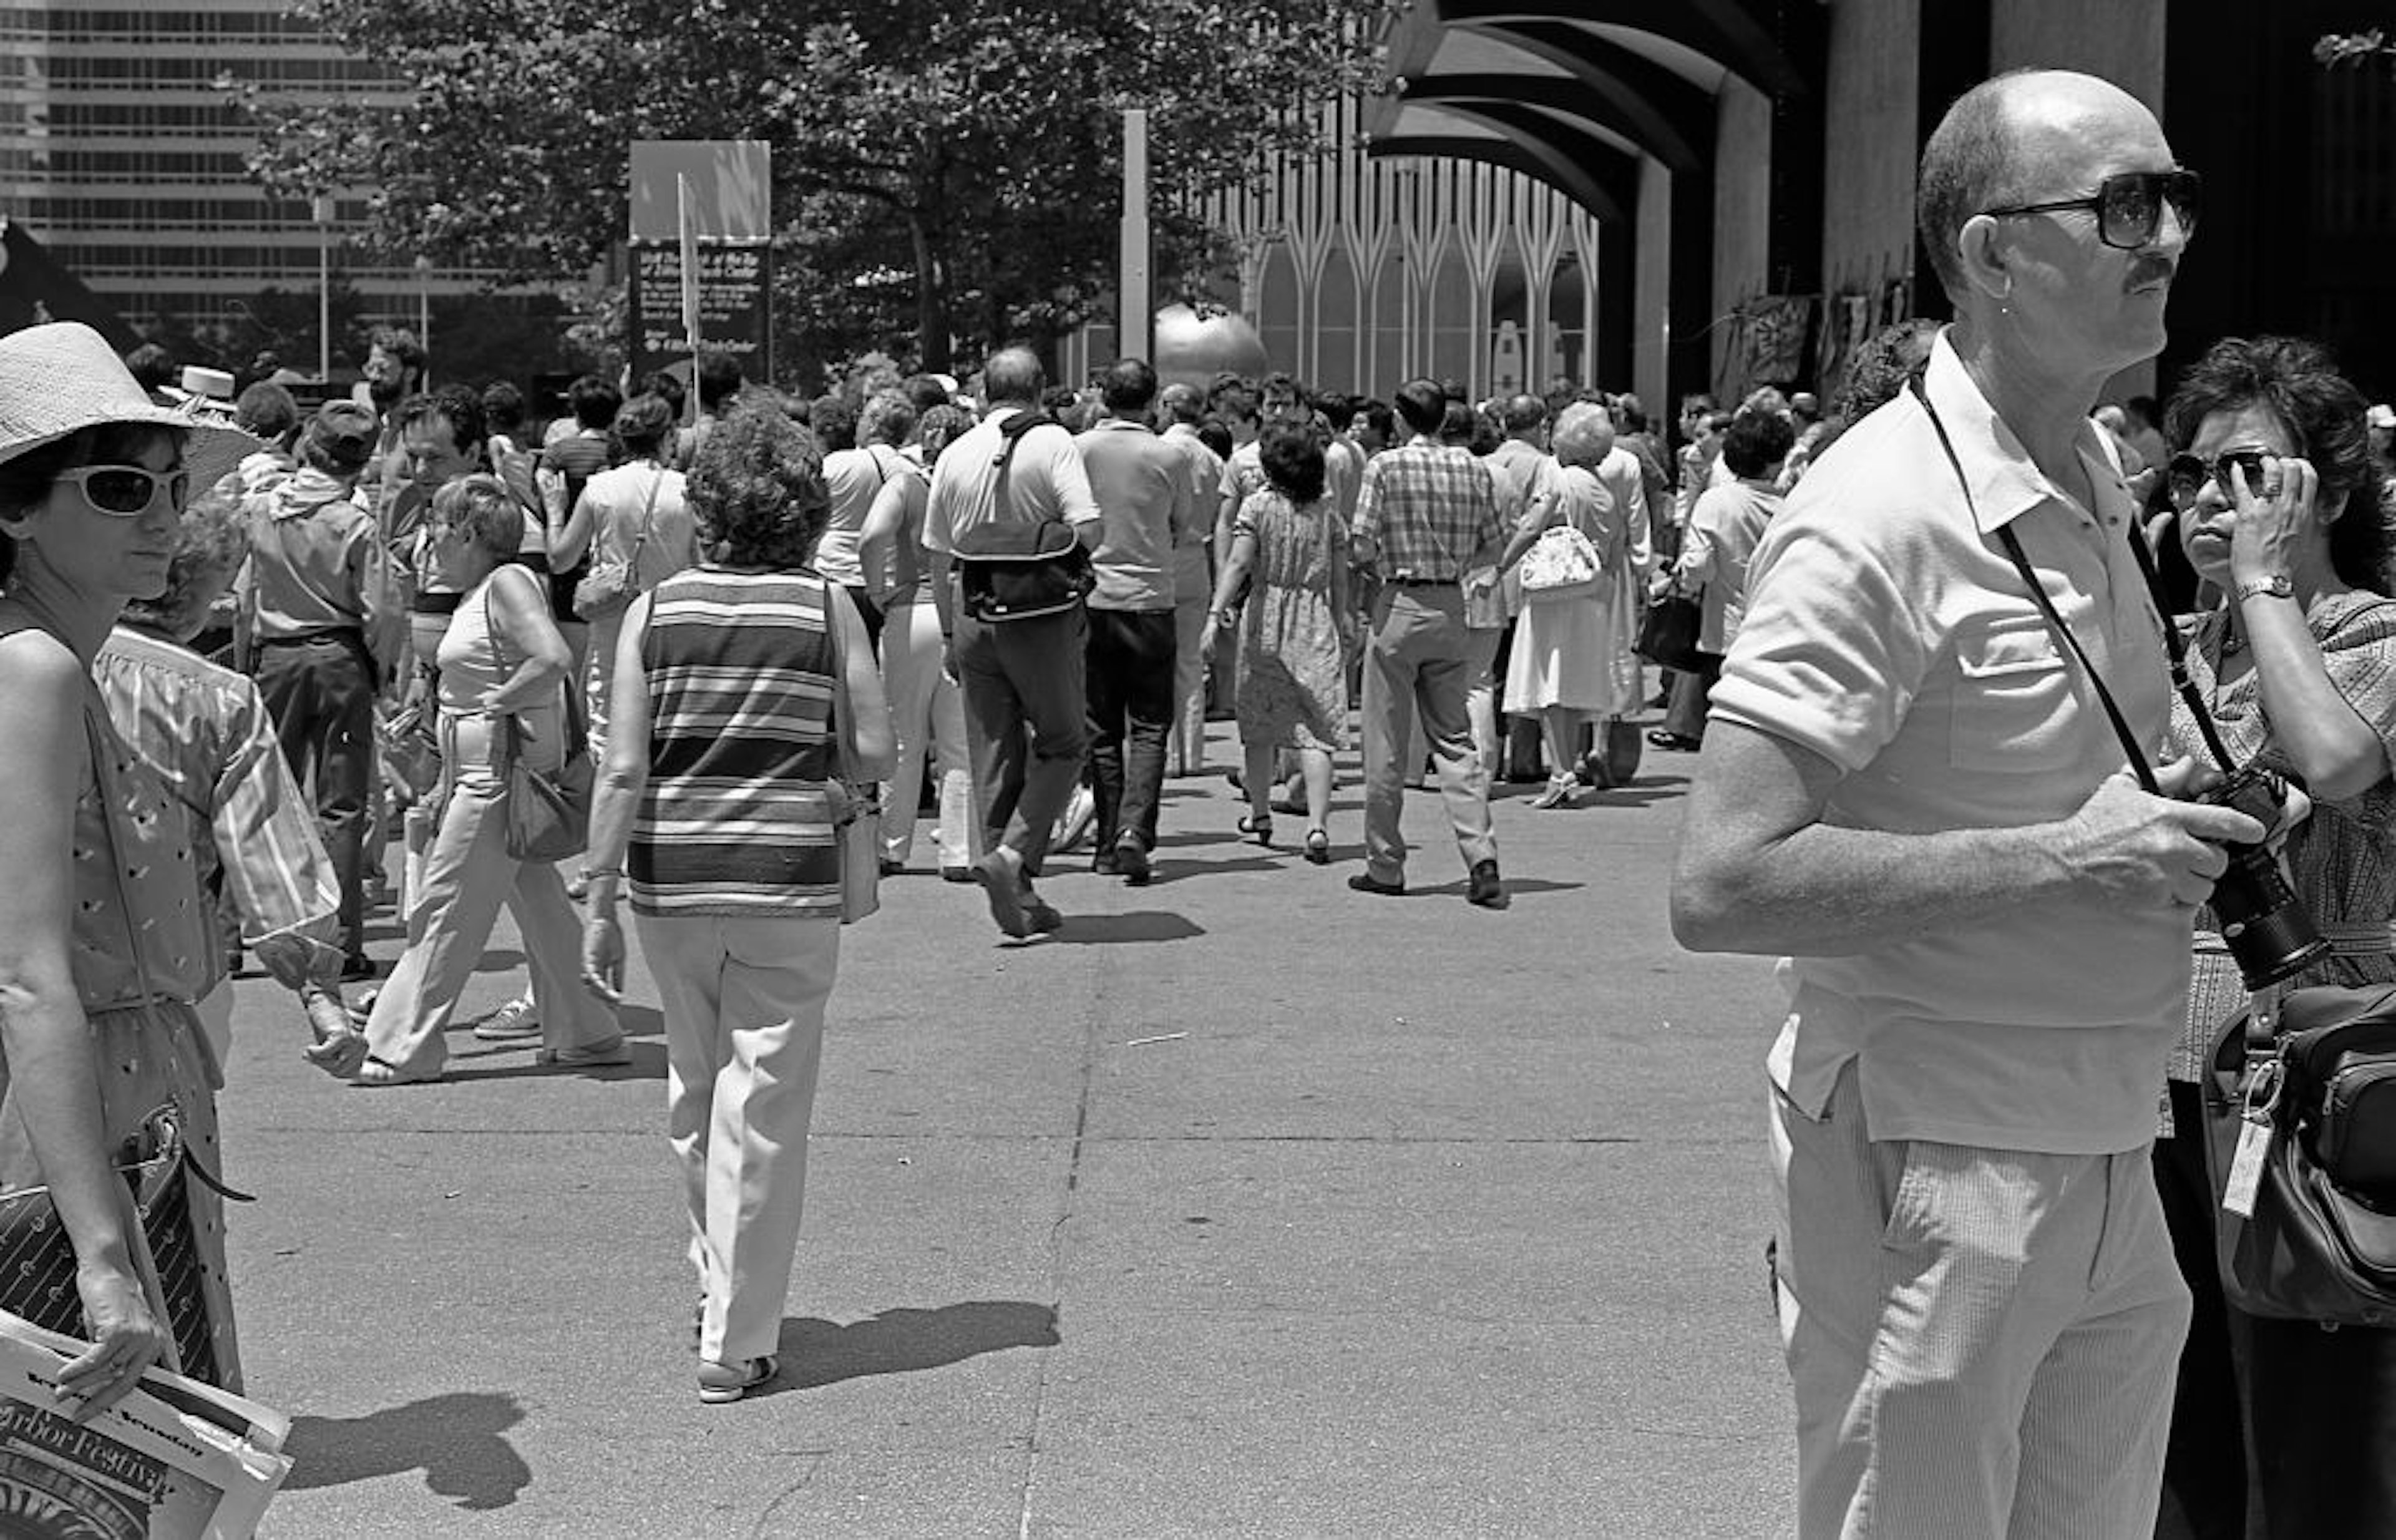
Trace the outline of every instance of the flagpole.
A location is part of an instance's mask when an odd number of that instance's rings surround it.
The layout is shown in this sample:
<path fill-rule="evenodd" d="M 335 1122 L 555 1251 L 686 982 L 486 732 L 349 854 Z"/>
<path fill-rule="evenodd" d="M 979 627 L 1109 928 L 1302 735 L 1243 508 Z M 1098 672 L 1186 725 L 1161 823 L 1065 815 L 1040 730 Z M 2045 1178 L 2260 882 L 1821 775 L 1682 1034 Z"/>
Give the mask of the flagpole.
<path fill-rule="evenodd" d="M 686 423 L 696 424 L 698 409 L 698 371 L 700 344 L 700 293 L 699 246 L 693 215 L 690 181 L 687 174 L 677 173 L 678 228 L 680 253 L 682 315 L 692 373 L 691 385 L 686 395 Z"/>

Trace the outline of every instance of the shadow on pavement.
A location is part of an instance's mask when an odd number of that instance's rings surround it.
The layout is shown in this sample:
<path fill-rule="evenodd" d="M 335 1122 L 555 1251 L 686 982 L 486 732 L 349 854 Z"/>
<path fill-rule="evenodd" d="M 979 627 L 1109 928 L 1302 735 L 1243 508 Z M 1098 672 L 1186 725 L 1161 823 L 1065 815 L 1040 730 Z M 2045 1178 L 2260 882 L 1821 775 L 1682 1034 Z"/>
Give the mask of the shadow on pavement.
<path fill-rule="evenodd" d="M 939 1368 L 988 1353 L 1017 1348 L 1050 1348 L 1060 1342 L 1055 1308 L 1028 1301 L 967 1301 L 932 1308 L 891 1308 L 868 1319 L 844 1325 L 819 1319 L 787 1317 L 782 1321 L 778 1349 L 784 1371 L 768 1391 L 815 1388 L 850 1379 Z"/>
<path fill-rule="evenodd" d="M 1067 914 L 1064 928 L 1041 939 L 1046 945 L 1098 945 L 1163 943 L 1191 939 L 1206 934 L 1204 928 L 1183 915 L 1169 911 L 1137 911 L 1119 914 Z"/>
<path fill-rule="evenodd" d="M 525 1417 L 514 1396 L 497 1392 L 456 1392 L 353 1418 L 296 1417 L 286 1448 L 295 1461 L 286 1486 L 296 1491 L 326 1488 L 422 1469 L 427 1489 L 473 1512 L 511 1507 L 532 1480 L 531 1468 L 502 1434 Z"/>
<path fill-rule="evenodd" d="M 667 1050 L 662 1042 L 634 1040 L 626 1043 L 632 1061 L 628 1065 L 592 1066 L 551 1065 L 535 1062 L 527 1051 L 538 1048 L 538 1040 L 529 1040 L 519 1045 L 478 1045 L 474 1051 L 452 1053 L 444 1082 L 467 1083 L 539 1077 L 577 1076 L 598 1081 L 663 1080 L 667 1073 Z M 637 1030 L 627 1024 L 628 1036 Z"/>

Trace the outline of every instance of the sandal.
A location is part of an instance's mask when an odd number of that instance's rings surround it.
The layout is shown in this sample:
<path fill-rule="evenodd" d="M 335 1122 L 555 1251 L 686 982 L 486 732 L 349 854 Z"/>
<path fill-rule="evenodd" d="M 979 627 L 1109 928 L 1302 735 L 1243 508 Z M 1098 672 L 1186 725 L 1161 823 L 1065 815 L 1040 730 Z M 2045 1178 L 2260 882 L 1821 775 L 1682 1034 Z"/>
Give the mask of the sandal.
<path fill-rule="evenodd" d="M 699 1401 L 709 1404 L 723 1404 L 739 1401 L 751 1390 L 773 1379 L 779 1371 L 778 1360 L 770 1355 L 751 1359 L 738 1365 L 701 1361 L 698 1369 Z"/>
<path fill-rule="evenodd" d="M 1320 827 L 1309 829 L 1305 837 L 1304 855 L 1308 862 L 1320 866 L 1329 865 L 1330 852 L 1327 831 Z"/>
<path fill-rule="evenodd" d="M 1253 837 L 1259 845 L 1270 847 L 1272 842 L 1273 830 L 1273 820 L 1270 815 L 1241 815 L 1236 827 L 1241 834 Z"/>
<path fill-rule="evenodd" d="M 380 1087 L 440 1082 L 445 1077 L 445 1071 L 437 1068 L 431 1070 L 409 1070 L 369 1055 L 359 1066 L 352 1081 L 353 1085 L 366 1087 Z"/>

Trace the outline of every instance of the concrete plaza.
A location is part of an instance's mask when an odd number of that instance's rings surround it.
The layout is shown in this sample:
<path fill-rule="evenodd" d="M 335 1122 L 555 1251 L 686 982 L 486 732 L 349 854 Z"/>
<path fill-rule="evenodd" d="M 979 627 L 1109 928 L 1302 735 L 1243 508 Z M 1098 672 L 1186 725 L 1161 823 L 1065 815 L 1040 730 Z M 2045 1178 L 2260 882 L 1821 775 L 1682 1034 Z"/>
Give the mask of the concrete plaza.
<path fill-rule="evenodd" d="M 1793 1438 L 1765 1287 L 1761 1064 L 1777 998 L 1764 961 L 1690 957 L 1670 940 L 1662 898 L 1691 758 L 1650 751 L 1636 787 L 1544 813 L 1510 787 L 1496 814 L 1511 911 L 1471 909 L 1435 794 L 1409 795 L 1410 894 L 1376 899 L 1345 889 L 1362 856 L 1352 758 L 1343 762 L 1330 869 L 1303 863 L 1292 817 L 1272 852 L 1238 841 L 1236 796 L 1217 774 L 1170 781 L 1157 883 L 1134 890 L 1060 857 L 1045 890 L 1070 920 L 1058 936 L 1002 944 L 976 891 L 914 874 L 885 883 L 884 913 L 847 933 L 812 1143 L 808 1210 L 777 1385 L 728 1408 L 696 1401 L 679 1192 L 663 1141 L 662 1031 L 646 978 L 633 980 L 634 1066 L 575 1073 L 534 1068 L 530 1047 L 477 1044 L 461 1024 L 519 986 L 522 960 L 503 928 L 462 1011 L 446 1083 L 369 1092 L 333 1083 L 300 1061 L 297 1010 L 266 982 L 243 981 L 224 1109 L 228 1178 L 261 1200 L 231 1215 L 233 1272 L 251 1393 L 294 1415 L 297 1468 L 264 1533 L 276 1536 L 1542 1536 L 1653 1540 L 1787 1533 Z"/>

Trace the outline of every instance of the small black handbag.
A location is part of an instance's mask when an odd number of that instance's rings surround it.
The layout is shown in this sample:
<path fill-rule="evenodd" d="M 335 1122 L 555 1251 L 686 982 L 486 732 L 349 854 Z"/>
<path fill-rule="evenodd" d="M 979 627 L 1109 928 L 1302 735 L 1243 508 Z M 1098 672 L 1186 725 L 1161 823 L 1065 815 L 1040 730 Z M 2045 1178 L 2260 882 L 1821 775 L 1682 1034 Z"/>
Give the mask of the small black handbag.
<path fill-rule="evenodd" d="M 2217 1204 L 2231 1190 L 2239 1144 L 2250 1126 L 2264 1143 L 2247 1216 L 2228 1209 L 2214 1215 L 2218 1271 L 2229 1302 L 2253 1316 L 2382 1327 L 2396 1326 L 2396 986 L 2321 987 L 2294 989 L 2258 1021 L 2251 1011 L 2234 1017 L 2215 1040 L 2202 1084 L 2207 1169 Z"/>
<path fill-rule="evenodd" d="M 1702 631 L 1702 597 L 1670 593 L 1651 603 L 1644 615 L 1633 650 L 1658 665 L 1685 672 L 1700 672 L 1721 663 L 1721 655 L 1701 650 L 1697 644 Z"/>

